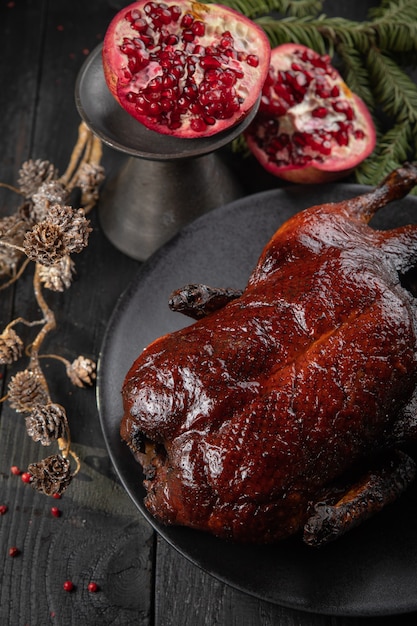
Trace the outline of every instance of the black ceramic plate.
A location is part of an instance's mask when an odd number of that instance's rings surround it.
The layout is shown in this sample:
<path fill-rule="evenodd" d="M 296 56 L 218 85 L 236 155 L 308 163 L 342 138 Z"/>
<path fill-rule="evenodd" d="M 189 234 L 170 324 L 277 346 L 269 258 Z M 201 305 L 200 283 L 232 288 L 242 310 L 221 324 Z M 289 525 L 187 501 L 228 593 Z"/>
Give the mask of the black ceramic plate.
<path fill-rule="evenodd" d="M 156 337 L 191 323 L 187 317 L 170 312 L 167 303 L 171 291 L 187 283 L 199 282 L 226 287 L 244 287 L 262 249 L 278 226 L 292 214 L 315 203 L 341 200 L 365 191 L 366 187 L 347 184 L 339 184 L 312 188 L 299 187 L 265 192 L 239 200 L 206 214 L 185 228 L 146 262 L 134 281 L 120 299 L 108 326 L 100 358 L 98 392 L 100 417 L 110 456 L 125 488 L 142 513 L 161 535 L 184 556 L 219 579 L 258 598 L 292 608 L 332 615 L 383 615 L 417 610 L 417 491 L 412 489 L 398 502 L 343 538 L 319 550 L 307 548 L 298 537 L 269 547 L 234 545 L 201 532 L 175 527 L 163 527 L 152 518 L 144 507 L 141 469 L 119 437 L 119 426 L 122 414 L 120 391 L 125 374 L 142 349 Z M 381 210 L 374 222 L 375 226 L 384 228 L 417 221 L 417 199 L 408 198 Z"/>

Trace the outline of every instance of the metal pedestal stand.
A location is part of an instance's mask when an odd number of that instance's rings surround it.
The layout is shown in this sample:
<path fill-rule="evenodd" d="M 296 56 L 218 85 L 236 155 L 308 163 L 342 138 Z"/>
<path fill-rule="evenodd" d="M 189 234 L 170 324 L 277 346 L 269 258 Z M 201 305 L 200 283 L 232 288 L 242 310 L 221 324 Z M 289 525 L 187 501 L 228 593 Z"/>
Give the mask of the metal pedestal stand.
<path fill-rule="evenodd" d="M 118 173 L 108 181 L 102 193 L 98 209 L 102 228 L 109 240 L 120 250 L 135 259 L 143 261 L 187 223 L 211 209 L 229 202 L 243 195 L 242 189 L 216 151 L 230 142 L 241 133 L 254 117 L 257 107 L 242 122 L 231 129 L 208 138 L 180 139 L 151 131 L 136 121 L 118 105 L 109 91 L 105 82 L 101 58 L 101 45 L 90 54 L 81 70 L 77 80 L 75 97 L 78 110 L 85 123 L 106 145 L 124 154 L 126 158 Z"/>

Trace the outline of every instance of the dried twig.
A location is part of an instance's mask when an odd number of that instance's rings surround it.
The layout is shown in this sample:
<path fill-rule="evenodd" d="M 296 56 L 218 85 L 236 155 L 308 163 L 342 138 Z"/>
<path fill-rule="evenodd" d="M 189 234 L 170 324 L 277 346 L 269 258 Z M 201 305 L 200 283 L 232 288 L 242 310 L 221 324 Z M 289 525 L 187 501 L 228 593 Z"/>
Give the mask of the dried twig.
<path fill-rule="evenodd" d="M 80 468 L 79 458 L 72 448 L 69 426 L 65 408 L 52 400 L 45 375 L 41 367 L 41 359 L 52 358 L 64 364 L 69 378 L 75 386 L 82 387 L 94 384 L 96 363 L 85 356 L 79 356 L 71 363 L 62 356 L 40 353 L 47 335 L 56 329 L 56 319 L 44 296 L 44 289 L 62 291 L 71 285 L 74 265 L 70 255 L 80 252 L 87 244 L 91 229 L 85 215 L 96 203 L 104 173 L 100 163 L 102 154 L 101 143 L 82 122 L 77 141 L 64 175 L 59 177 L 56 169 L 49 161 L 31 160 L 24 163 L 19 173 L 18 188 L 2 182 L 0 186 L 24 196 L 24 203 L 13 215 L 0 219 L 0 278 L 7 277 L 0 286 L 0 290 L 8 288 L 19 279 L 30 263 L 34 263 L 33 293 L 42 315 L 40 320 L 31 321 L 18 317 L 10 321 L 0 335 L 0 364 L 10 365 L 25 355 L 29 358 L 26 368 L 17 372 L 10 380 L 7 393 L 0 402 L 8 401 L 12 409 L 24 414 L 27 434 L 46 447 L 56 442 L 59 452 L 29 466 L 32 487 L 48 495 L 53 495 L 64 491 Z M 28 327 L 41 327 L 24 351 L 24 342 L 15 329 L 20 323 Z M 81 208 L 74 209 L 66 203 L 75 187 L 81 190 Z"/>

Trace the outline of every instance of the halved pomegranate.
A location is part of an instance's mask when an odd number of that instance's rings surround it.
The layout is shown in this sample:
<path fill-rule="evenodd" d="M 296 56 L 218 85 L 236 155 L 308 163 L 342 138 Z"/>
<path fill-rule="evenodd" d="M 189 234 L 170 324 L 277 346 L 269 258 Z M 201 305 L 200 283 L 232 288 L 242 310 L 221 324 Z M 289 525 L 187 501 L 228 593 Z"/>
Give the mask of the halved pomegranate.
<path fill-rule="evenodd" d="M 160 133 L 186 138 L 209 136 L 231 127 L 245 117 L 256 103 L 268 72 L 270 57 L 270 45 L 264 31 L 243 15 L 229 8 L 213 4 L 208 5 L 190 0 L 171 0 L 157 1 L 141 0 L 122 9 L 113 19 L 106 33 L 103 48 L 103 64 L 106 81 L 112 94 L 124 109 L 145 126 Z"/>
<path fill-rule="evenodd" d="M 330 58 L 299 44 L 284 44 L 272 50 L 270 70 L 263 89 L 261 103 L 257 115 L 245 134 L 248 146 L 264 168 L 277 176 L 292 182 L 305 183 L 320 183 L 335 180 L 346 176 L 373 151 L 376 141 L 376 135 L 372 118 L 364 102 L 348 88 L 337 71 L 330 63 Z"/>

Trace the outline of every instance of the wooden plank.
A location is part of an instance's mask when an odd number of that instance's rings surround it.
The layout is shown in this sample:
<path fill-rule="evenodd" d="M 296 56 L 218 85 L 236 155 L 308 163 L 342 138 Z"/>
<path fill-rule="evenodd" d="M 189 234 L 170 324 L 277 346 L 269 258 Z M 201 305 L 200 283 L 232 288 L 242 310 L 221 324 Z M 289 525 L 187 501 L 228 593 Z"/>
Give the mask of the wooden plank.
<path fill-rule="evenodd" d="M 0 544 L 3 550 L 0 593 L 0 624 L 30 624 L 115 623 L 148 625 L 152 620 L 152 578 L 153 532 L 137 511 L 120 485 L 111 466 L 99 424 L 94 389 L 78 390 L 70 384 L 61 363 L 49 359 L 43 363 L 53 399 L 65 406 L 70 422 L 74 448 L 82 462 L 81 470 L 61 500 L 57 501 L 37 493 L 10 472 L 11 464 L 25 466 L 57 451 L 38 445 L 27 436 L 23 415 L 18 415 L 6 404 L 1 405 L 0 502 L 9 507 L 0 520 Z M 0 38 L 0 51 L 17 59 L 13 69 L 17 77 L 13 83 L 12 69 L 1 67 L 12 87 L 8 98 L 1 101 L 0 130 L 4 138 L 1 167 L 2 178 L 12 183 L 22 162 L 29 157 L 50 159 L 63 171 L 77 136 L 79 120 L 73 97 L 76 76 L 85 58 L 84 48 L 97 44 L 97 30 L 113 13 L 98 0 L 89 3 L 58 0 L 53 3 L 29 0 L 6 11 L 3 4 L 0 22 L 8 34 L 19 32 L 28 45 L 12 38 Z M 45 349 L 72 360 L 81 353 L 94 358 L 98 356 L 107 320 L 122 289 L 139 266 L 113 249 L 100 230 L 94 211 L 91 216 L 93 225 L 89 248 L 77 257 L 77 277 L 71 288 L 63 293 L 45 293 L 48 303 L 56 314 L 57 328 L 45 342 Z M 31 271 L 27 271 L 16 287 L 0 295 L 0 316 L 3 326 L 14 316 L 21 315 L 29 319 L 40 318 L 33 295 Z M 74 593 L 66 593 L 61 586 L 67 578 L 75 583 Z M 87 586 L 92 579 L 100 585 L 100 593 L 88 593 Z M 15 544 L 21 552 L 16 558 L 7 557 L 6 550 Z M 6 382 L 25 364 L 8 367 Z M 51 509 L 55 504 L 63 513 L 59 518 L 52 516 Z M 17 98 L 27 90 L 27 98 L 21 104 Z M 19 328 L 28 339 L 32 333 Z"/>

